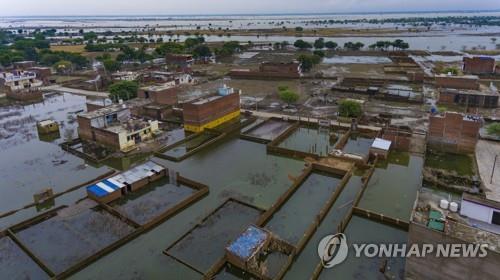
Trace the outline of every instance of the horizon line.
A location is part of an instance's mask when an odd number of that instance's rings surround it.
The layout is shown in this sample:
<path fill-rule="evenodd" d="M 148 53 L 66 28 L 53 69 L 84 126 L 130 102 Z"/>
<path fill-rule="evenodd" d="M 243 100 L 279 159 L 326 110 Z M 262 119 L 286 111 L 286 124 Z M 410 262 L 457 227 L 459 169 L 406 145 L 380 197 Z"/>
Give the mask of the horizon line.
<path fill-rule="evenodd" d="M 462 9 L 450 10 L 419 10 L 411 11 L 407 10 L 395 11 L 376 11 L 330 12 L 287 12 L 265 13 L 224 13 L 190 14 L 186 13 L 170 14 L 155 14 L 153 13 L 149 14 L 145 13 L 133 14 L 102 14 L 98 15 L 84 14 L 69 14 L 65 15 L 61 14 L 57 15 L 44 14 L 36 15 L 0 15 L 0 18 L 30 17 L 119 17 L 136 16 L 159 17 L 173 17 L 180 16 L 184 17 L 189 16 L 269 16 L 292 15 L 342 15 L 365 14 L 367 15 L 372 14 L 392 14 L 415 13 L 483 13 L 500 12 L 500 8 L 492 10 L 471 10 L 467 9 L 461 10 Z"/>

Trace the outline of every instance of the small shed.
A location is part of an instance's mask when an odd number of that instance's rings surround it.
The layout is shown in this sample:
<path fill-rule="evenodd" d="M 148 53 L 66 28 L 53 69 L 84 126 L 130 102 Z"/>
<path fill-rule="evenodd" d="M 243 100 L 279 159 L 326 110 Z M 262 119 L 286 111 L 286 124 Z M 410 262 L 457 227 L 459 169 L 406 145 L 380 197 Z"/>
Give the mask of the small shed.
<path fill-rule="evenodd" d="M 241 235 L 226 248 L 226 256 L 229 263 L 246 271 L 252 270 L 252 268 L 256 267 L 258 257 L 269 245 L 272 239 L 271 234 L 265 230 L 252 225 L 245 230 Z"/>
<path fill-rule="evenodd" d="M 110 178 L 111 179 L 106 179 L 87 187 L 87 195 L 94 200 L 104 203 L 108 203 L 117 199 L 121 197 L 123 193 L 122 189 L 124 185 Z"/>
<path fill-rule="evenodd" d="M 370 155 L 385 159 L 387 158 L 392 144 L 392 141 L 387 140 L 380 138 L 375 138 L 373 143 L 371 147 L 370 148 Z"/>
<path fill-rule="evenodd" d="M 55 133 L 59 132 L 59 125 L 56 121 L 52 120 L 44 120 L 39 122 L 38 121 L 37 126 L 38 132 L 41 134 L 46 134 Z"/>

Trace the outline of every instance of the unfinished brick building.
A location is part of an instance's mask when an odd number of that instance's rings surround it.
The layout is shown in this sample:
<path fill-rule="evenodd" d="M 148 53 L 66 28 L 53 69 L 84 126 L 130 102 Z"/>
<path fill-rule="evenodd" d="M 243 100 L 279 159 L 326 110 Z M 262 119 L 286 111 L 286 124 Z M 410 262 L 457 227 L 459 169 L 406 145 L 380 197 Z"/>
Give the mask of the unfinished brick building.
<path fill-rule="evenodd" d="M 141 88 L 138 93 L 139 98 L 147 99 L 151 99 L 153 103 L 164 105 L 175 105 L 177 102 L 177 87 L 175 81 L 171 81 L 160 85 L 154 85 Z"/>
<path fill-rule="evenodd" d="M 294 61 L 286 63 L 264 62 L 260 65 L 258 70 L 242 69 L 234 69 L 230 71 L 230 76 L 236 78 L 257 78 L 261 79 L 270 78 L 270 79 L 277 78 L 281 78 L 290 79 L 301 78 L 302 74 L 301 64 L 297 61 Z"/>
<path fill-rule="evenodd" d="M 463 60 L 464 65 L 463 68 L 463 72 L 469 74 L 477 75 L 486 74 L 494 74 L 495 72 L 496 63 L 494 58 L 490 57 L 487 57 L 477 56 L 475 57 L 464 57 Z"/>
<path fill-rule="evenodd" d="M 452 152 L 466 152 L 464 153 L 474 152 L 479 136 L 479 129 L 481 128 L 482 122 L 480 117 L 474 116 L 464 115 L 460 113 L 451 112 L 447 112 L 443 115 L 430 116 L 430 120 L 428 138 L 428 143 L 430 147 L 446 150 Z"/>
<path fill-rule="evenodd" d="M 195 132 L 200 132 L 207 128 L 212 128 L 220 125 L 228 121 L 239 117 L 240 113 L 240 101 L 239 90 L 235 90 L 231 88 L 224 87 L 219 89 L 217 93 L 208 96 L 183 105 L 183 109 L 184 127 L 186 131 Z"/>
<path fill-rule="evenodd" d="M 498 92 L 489 89 L 481 91 L 477 90 L 469 90 L 447 89 L 440 89 L 439 92 L 438 104 L 454 104 L 463 105 L 469 107 L 498 108 L 498 105 L 500 96 Z"/>
<path fill-rule="evenodd" d="M 480 89 L 479 77 L 471 75 L 458 76 L 454 76 L 442 74 L 443 75 L 436 75 L 435 78 L 436 83 L 436 87 L 441 88 L 461 89 L 478 90 Z"/>

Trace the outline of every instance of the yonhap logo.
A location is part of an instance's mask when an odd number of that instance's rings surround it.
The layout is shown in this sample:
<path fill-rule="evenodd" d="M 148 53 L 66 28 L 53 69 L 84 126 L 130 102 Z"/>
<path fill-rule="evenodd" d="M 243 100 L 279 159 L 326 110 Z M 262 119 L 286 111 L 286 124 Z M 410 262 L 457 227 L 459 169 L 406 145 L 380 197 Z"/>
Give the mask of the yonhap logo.
<path fill-rule="evenodd" d="M 320 242 L 318 246 L 318 253 L 321 260 L 322 264 L 325 268 L 331 268 L 336 265 L 341 263 L 347 258 L 348 252 L 348 248 L 346 236 L 341 233 L 333 235 L 329 235 L 323 238 Z"/>

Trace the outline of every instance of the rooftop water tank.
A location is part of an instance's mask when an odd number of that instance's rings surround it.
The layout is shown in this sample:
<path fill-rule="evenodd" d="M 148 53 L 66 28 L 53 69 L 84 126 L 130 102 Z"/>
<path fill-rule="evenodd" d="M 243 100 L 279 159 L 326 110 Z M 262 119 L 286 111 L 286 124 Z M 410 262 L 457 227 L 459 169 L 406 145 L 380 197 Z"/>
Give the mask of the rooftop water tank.
<path fill-rule="evenodd" d="M 440 200 L 440 202 L 439 207 L 443 209 L 447 210 L 449 206 L 449 201 L 445 199 L 444 199 Z"/>
<path fill-rule="evenodd" d="M 449 208 L 451 212 L 456 212 L 454 213 L 458 212 L 458 203 L 455 202 L 451 202 L 449 206 Z"/>

